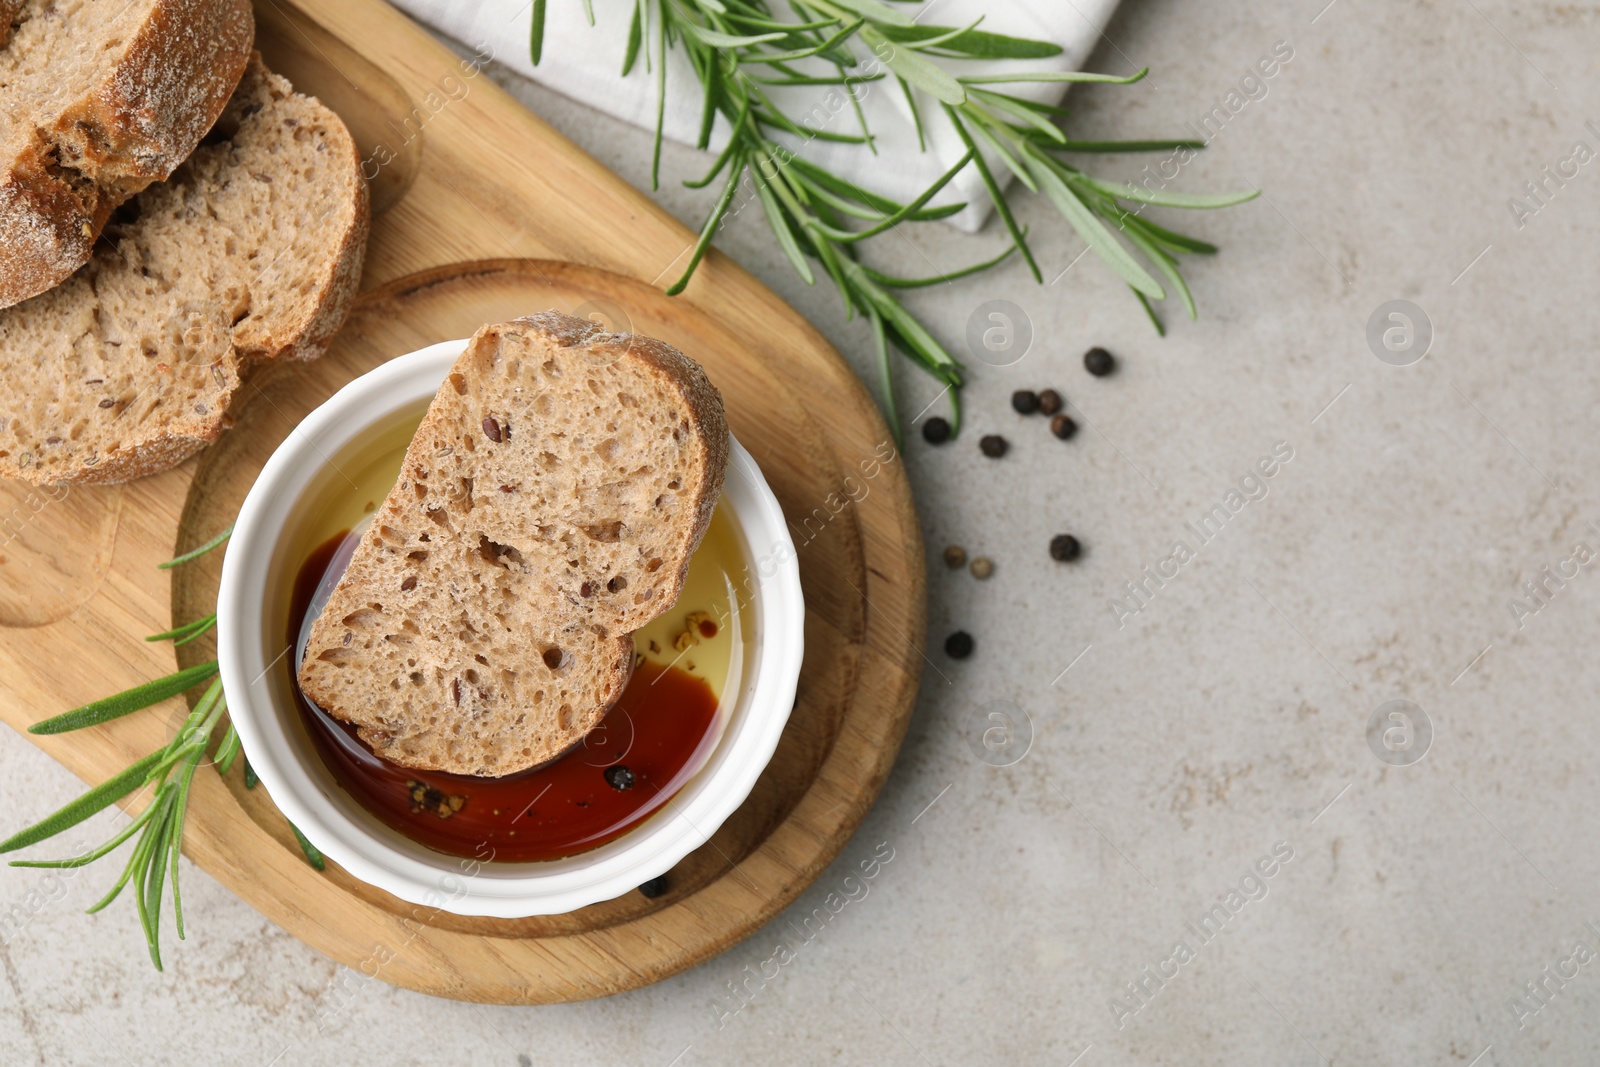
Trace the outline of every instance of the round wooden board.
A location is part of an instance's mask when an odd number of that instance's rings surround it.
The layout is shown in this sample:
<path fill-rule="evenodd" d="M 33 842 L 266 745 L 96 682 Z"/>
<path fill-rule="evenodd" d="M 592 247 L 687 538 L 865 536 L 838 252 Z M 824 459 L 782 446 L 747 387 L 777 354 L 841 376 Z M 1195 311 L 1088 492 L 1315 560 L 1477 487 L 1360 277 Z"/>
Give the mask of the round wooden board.
<path fill-rule="evenodd" d="M 400 279 L 365 293 L 327 356 L 309 365 L 271 367 L 252 380 L 237 426 L 203 456 L 185 503 L 176 543 L 189 548 L 230 523 L 265 460 L 303 417 L 346 382 L 392 357 L 438 341 L 471 335 L 481 324 L 553 307 L 661 338 L 700 361 L 724 394 L 731 430 L 757 460 L 788 516 L 798 552 L 806 604 L 806 651 L 797 702 L 776 754 L 748 800 L 708 843 L 670 871 L 668 894 L 652 901 L 635 892 L 564 915 L 513 920 L 461 917 L 417 908 L 363 884 L 331 864 L 325 876 L 302 875 L 293 836 L 262 788 L 247 792 L 237 771 L 226 786 L 263 838 L 278 846 L 269 863 L 300 899 L 244 895 L 292 933 L 343 963 L 404 987 L 454 998 L 495 1003 L 540 1003 L 590 998 L 636 988 L 697 965 L 752 933 L 798 895 L 836 855 L 864 816 L 888 774 L 913 708 L 925 628 L 922 544 L 899 457 L 859 384 L 836 357 L 785 367 L 762 365 L 746 343 L 685 300 L 669 298 L 647 284 L 587 267 L 549 261 L 505 260 L 450 265 Z M 172 618 L 189 620 L 213 611 L 221 559 L 217 553 L 173 573 Z M 213 657 L 210 638 L 179 648 L 183 666 Z"/>

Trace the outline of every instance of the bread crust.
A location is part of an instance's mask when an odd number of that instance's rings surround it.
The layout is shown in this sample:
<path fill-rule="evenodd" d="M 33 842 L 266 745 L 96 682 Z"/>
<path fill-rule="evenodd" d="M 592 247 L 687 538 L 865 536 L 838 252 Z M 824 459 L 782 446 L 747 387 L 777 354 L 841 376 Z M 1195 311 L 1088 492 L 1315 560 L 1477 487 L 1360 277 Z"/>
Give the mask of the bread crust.
<path fill-rule="evenodd" d="M 354 213 L 352 224 L 344 233 L 321 278 L 314 297 L 307 301 L 306 313 L 295 328 L 282 340 L 273 337 L 256 347 L 246 347 L 241 354 L 251 360 L 274 359 L 309 361 L 323 355 L 348 316 L 359 290 L 371 221 L 369 184 L 363 176 L 359 146 L 330 108 L 329 113 L 343 132 L 339 145 L 347 164 L 345 185 L 352 198 Z M 258 53 L 252 62 L 261 62 Z"/>
<path fill-rule="evenodd" d="M 57 114 L 37 117 L 32 137 L 0 146 L 8 155 L 0 166 L 0 309 L 54 287 L 86 262 L 112 210 L 152 182 L 166 179 L 188 156 L 224 109 L 250 58 L 255 24 L 248 0 L 155 0 L 141 26 L 87 93 L 66 103 Z M 24 5 L 18 0 L 0 0 L 0 21 L 5 37 Z"/>
<path fill-rule="evenodd" d="M 8 42 L 13 31 L 13 25 L 20 13 L 22 5 L 22 0 L 0 0 L 0 47 L 4 47 Z"/>
<path fill-rule="evenodd" d="M 311 303 L 309 315 L 295 338 L 279 350 L 275 358 L 298 361 L 308 361 L 321 357 L 347 319 L 358 293 L 364 264 L 364 255 L 370 232 L 370 194 L 367 182 L 361 177 L 359 151 L 351 138 L 349 144 L 353 168 L 356 215 L 352 226 L 345 233 L 330 264 L 317 299 Z"/>

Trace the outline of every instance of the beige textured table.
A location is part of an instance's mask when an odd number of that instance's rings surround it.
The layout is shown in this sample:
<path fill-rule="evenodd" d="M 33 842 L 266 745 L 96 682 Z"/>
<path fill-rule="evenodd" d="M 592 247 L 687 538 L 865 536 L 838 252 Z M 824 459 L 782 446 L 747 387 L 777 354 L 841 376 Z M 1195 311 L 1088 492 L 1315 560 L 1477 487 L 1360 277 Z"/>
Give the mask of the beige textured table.
<path fill-rule="evenodd" d="M 929 663 L 917 719 L 881 802 L 836 865 L 774 925 L 717 960 L 655 987 L 607 1001 L 537 1009 L 481 1008 L 402 993 L 332 966 L 191 869 L 184 883 L 190 942 L 169 948 L 167 974 L 150 973 L 131 906 L 85 918 L 109 872 L 58 880 L 0 867 L 0 1063 L 408 1064 L 855 1062 L 1150 1064 L 1588 1064 L 1600 1059 L 1600 942 L 1593 824 L 1600 752 L 1594 709 L 1600 540 L 1600 366 L 1592 357 L 1600 162 L 1579 163 L 1578 141 L 1600 153 L 1600 11 L 1579 5 L 1128 2 L 1092 62 L 1098 70 L 1152 66 L 1148 82 L 1075 94 L 1082 135 L 1161 135 L 1204 123 L 1214 142 L 1173 184 L 1189 191 L 1259 185 L 1262 201 L 1185 222 L 1224 250 L 1189 271 L 1203 315 L 1158 341 L 1125 291 L 1038 202 L 1021 205 L 1052 286 L 1035 287 L 1017 267 L 912 300 L 953 346 L 981 302 L 1008 298 L 1029 315 L 1035 341 L 1020 363 L 975 369 L 967 434 L 942 450 L 915 441 L 908 454 L 931 555 Z M 871 345 L 823 288 L 805 289 L 747 215 L 730 225 L 723 246 L 793 302 L 864 370 Z M 633 183 L 646 181 L 649 137 L 519 82 L 512 90 Z M 79 783 L 22 739 L 0 734 L 0 806 L 12 824 L 44 814 L 77 792 Z M 876 245 L 875 263 L 913 273 L 990 254 L 1002 239 L 925 226 Z M 1085 428 L 1065 444 L 1008 409 L 1013 388 L 1062 389 Z M 693 152 L 668 147 L 663 204 L 697 224 L 707 201 L 676 185 L 701 167 Z M 936 553 L 951 542 L 996 560 L 988 583 L 945 570 Z M 1409 349 L 1389 301 L 1420 307 L 1432 334 L 1425 357 Z M 1016 708 L 1012 746 L 978 757 L 998 701 Z M 1091 380 L 1078 358 L 1093 343 L 1119 353 L 1119 374 Z M 1077 564 L 1052 564 L 1045 545 L 1066 530 L 1088 546 Z M 1282 41 L 1295 57 L 1269 81 L 1239 84 Z M 974 657 L 956 664 L 937 648 L 956 627 L 976 636 Z M 900 405 L 916 412 L 935 392 L 908 372 Z M 1137 180 L 1143 159 L 1105 159 L 1097 172 Z M 978 434 L 1012 439 L 1003 461 L 980 456 Z"/>

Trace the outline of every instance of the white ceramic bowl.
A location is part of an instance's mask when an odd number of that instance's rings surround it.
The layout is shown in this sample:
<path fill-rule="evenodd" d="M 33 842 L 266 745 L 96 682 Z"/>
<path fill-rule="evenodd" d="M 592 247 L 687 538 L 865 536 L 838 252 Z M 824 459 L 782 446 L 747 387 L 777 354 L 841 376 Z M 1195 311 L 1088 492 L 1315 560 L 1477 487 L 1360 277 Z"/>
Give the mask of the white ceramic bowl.
<path fill-rule="evenodd" d="M 597 848 L 560 860 L 531 863 L 480 863 L 435 852 L 383 825 L 338 785 L 324 765 L 291 697 L 289 660 L 275 626 L 301 557 L 285 533 L 331 460 L 356 445 L 370 430 L 431 399 L 466 342 L 453 340 L 395 358 L 345 386 L 304 420 L 269 459 L 240 510 L 226 554 L 218 598 L 218 654 L 228 706 L 251 766 L 280 809 L 316 847 L 356 877 L 407 901 L 460 914 L 512 917 L 560 913 L 626 893 L 666 871 L 707 840 L 748 795 L 775 750 L 794 701 L 803 648 L 804 607 L 795 552 L 782 511 L 750 455 L 734 441 L 723 499 L 736 517 L 748 576 L 746 617 L 754 621 L 737 694 L 723 693 L 732 714 L 708 759 L 672 800 L 622 836 Z"/>

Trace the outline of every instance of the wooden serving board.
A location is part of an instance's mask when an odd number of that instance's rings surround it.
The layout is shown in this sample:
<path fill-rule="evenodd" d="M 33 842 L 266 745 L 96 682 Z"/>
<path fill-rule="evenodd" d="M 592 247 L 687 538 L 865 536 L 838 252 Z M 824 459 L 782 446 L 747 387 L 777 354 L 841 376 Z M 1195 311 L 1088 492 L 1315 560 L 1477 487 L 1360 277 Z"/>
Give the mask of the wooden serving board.
<path fill-rule="evenodd" d="M 523 312 L 555 307 L 662 337 L 700 360 L 724 393 L 732 430 L 757 459 L 791 520 L 807 604 L 805 661 L 796 706 L 777 753 L 749 800 L 712 839 L 670 873 L 668 895 L 651 901 L 636 893 L 561 916 L 508 921 L 450 916 L 405 904 L 332 867 L 323 875 L 308 867 L 264 789 L 244 790 L 241 773 L 197 776 L 183 851 L 262 913 L 338 962 L 414 990 L 481 1002 L 536 1003 L 588 998 L 635 988 L 698 964 L 747 936 L 797 896 L 838 853 L 885 781 L 913 707 L 925 628 L 923 554 L 907 482 L 873 402 L 827 342 L 789 307 L 733 263 L 712 253 L 684 297 L 666 298 L 657 286 L 680 270 L 694 235 L 380 0 L 261 0 L 257 41 L 269 64 L 340 112 L 375 168 L 373 230 L 359 305 L 327 356 L 310 366 L 272 368 L 254 379 L 238 425 L 207 453 L 169 473 L 125 486 L 48 492 L 0 484 L 0 718 L 14 728 L 175 669 L 173 649 L 140 638 L 212 611 L 220 556 L 168 573 L 155 565 L 227 526 L 267 455 L 307 412 L 341 385 L 385 359 Z M 187 708 L 178 699 L 99 728 L 34 741 L 84 780 L 99 781 L 166 742 Z M 93 922 L 134 922 L 131 903 L 120 902 Z M 199 641 L 180 650 L 185 665 L 212 655 Z"/>

